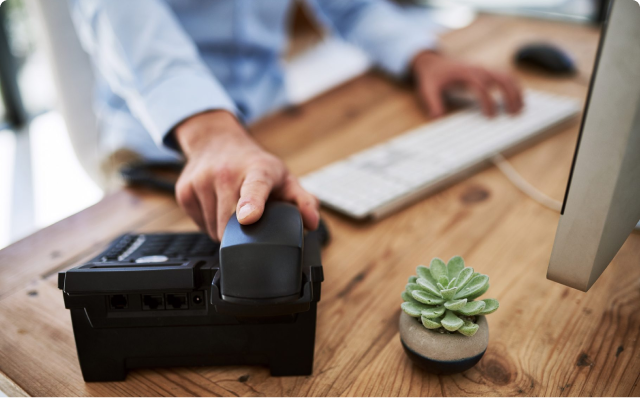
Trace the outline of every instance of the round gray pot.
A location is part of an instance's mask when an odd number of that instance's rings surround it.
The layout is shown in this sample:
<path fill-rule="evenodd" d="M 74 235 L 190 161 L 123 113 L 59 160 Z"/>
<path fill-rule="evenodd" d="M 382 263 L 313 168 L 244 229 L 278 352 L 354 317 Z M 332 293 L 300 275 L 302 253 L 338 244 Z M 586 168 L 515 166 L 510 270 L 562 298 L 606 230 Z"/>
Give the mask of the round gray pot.
<path fill-rule="evenodd" d="M 413 362 L 430 373 L 437 374 L 448 374 L 459 373 L 469 369 L 479 362 L 488 347 L 489 336 L 488 324 L 484 316 L 479 316 L 477 322 L 479 328 L 475 335 L 468 337 L 459 333 L 445 334 L 427 329 L 420 323 L 419 318 L 414 318 L 402 311 L 399 324 L 400 338 L 405 351 Z"/>

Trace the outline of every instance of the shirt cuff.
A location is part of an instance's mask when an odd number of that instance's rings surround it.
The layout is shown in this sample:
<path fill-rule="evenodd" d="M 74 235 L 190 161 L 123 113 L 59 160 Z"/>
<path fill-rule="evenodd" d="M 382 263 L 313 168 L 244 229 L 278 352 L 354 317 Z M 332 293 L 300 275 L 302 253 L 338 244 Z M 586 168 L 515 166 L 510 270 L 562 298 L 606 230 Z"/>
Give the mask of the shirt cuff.
<path fill-rule="evenodd" d="M 145 109 L 146 123 L 151 134 L 158 145 L 164 145 L 175 150 L 180 150 L 172 133 L 174 128 L 184 120 L 196 114 L 212 110 L 226 110 L 239 117 L 239 113 L 233 101 L 219 83 L 210 77 L 200 75 L 194 74 L 172 76 L 162 81 L 151 90 L 142 96 L 142 101 Z"/>
<path fill-rule="evenodd" d="M 412 61 L 417 54 L 423 51 L 430 50 L 436 50 L 438 46 L 435 39 L 427 37 L 426 32 L 418 32 L 405 36 L 406 38 L 398 40 L 392 45 L 384 46 L 375 56 L 377 63 L 381 69 L 397 78 L 405 78 L 410 72 L 409 68 Z"/>

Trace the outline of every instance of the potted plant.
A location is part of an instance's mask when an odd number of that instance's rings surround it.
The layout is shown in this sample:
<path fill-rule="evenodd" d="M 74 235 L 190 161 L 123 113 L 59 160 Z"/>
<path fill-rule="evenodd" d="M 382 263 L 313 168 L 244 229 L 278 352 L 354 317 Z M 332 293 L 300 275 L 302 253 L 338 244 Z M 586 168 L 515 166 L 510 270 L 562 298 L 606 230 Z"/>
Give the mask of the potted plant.
<path fill-rule="evenodd" d="M 474 366 L 483 356 L 488 345 L 489 335 L 488 325 L 485 315 L 495 312 L 499 306 L 498 300 L 492 299 L 476 300 L 489 289 L 489 276 L 474 272 L 473 268 L 466 267 L 462 257 L 456 255 L 445 264 L 440 258 L 433 258 L 429 267 L 417 266 L 417 276 L 411 276 L 402 294 L 403 302 L 399 325 L 401 341 L 405 351 L 412 361 L 429 372 L 437 374 L 448 374 L 462 372 Z"/>

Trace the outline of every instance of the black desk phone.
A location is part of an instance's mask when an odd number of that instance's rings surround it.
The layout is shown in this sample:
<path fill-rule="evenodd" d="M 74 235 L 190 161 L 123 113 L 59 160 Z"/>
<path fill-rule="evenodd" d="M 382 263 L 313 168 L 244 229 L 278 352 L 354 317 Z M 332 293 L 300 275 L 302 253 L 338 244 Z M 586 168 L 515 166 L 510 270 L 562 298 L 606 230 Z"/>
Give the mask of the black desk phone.
<path fill-rule="evenodd" d="M 273 376 L 306 375 L 312 374 L 317 303 L 320 299 L 323 271 L 320 254 L 322 245 L 329 239 L 323 223 L 318 230 L 304 233 L 300 214 L 295 206 L 281 202 L 269 202 L 261 219 L 252 225 L 240 226 L 234 214 L 227 225 L 220 245 L 200 233 L 127 234 L 116 239 L 105 251 L 90 262 L 59 274 L 58 285 L 63 292 L 65 307 L 70 310 L 80 365 L 85 381 L 111 381 L 124 380 L 129 369 L 147 367 L 267 364 Z"/>

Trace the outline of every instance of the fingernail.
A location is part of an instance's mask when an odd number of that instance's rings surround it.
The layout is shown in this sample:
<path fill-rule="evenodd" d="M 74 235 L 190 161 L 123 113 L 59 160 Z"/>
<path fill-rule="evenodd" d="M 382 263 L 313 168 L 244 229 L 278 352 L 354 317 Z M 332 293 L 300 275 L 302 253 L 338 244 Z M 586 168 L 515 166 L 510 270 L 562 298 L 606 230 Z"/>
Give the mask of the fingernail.
<path fill-rule="evenodd" d="M 243 205 L 238 212 L 238 216 L 237 216 L 239 220 L 242 220 L 249 216 L 256 208 L 252 204 L 248 203 L 248 204 Z"/>

